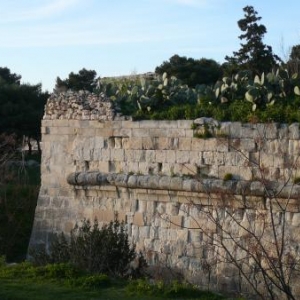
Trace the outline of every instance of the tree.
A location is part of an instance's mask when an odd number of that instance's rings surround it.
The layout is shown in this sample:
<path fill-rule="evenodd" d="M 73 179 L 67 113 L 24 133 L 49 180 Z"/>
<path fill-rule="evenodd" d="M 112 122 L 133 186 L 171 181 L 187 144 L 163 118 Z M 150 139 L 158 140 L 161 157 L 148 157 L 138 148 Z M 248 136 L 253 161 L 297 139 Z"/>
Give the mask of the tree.
<path fill-rule="evenodd" d="M 185 84 L 191 87 L 194 87 L 198 84 L 208 84 L 206 85 L 214 84 L 222 75 L 222 71 L 220 65 L 215 61 L 211 59 L 207 59 L 203 58 L 196 60 L 192 58 L 182 57 L 178 55 L 174 55 L 167 61 L 163 62 L 160 66 L 156 67 L 155 72 L 156 73 L 161 75 L 166 72 L 169 76 L 174 76 L 179 79 Z"/>
<path fill-rule="evenodd" d="M 241 44 L 240 50 L 233 52 L 233 56 L 226 56 L 225 59 L 228 62 L 223 65 L 225 72 L 229 75 L 231 75 L 239 70 L 249 70 L 253 72 L 253 76 L 261 73 L 271 71 L 273 67 L 277 66 L 282 61 L 277 55 L 273 54 L 272 47 L 264 44 L 262 39 L 267 32 L 265 25 L 256 23 L 261 20 L 261 17 L 257 16 L 257 13 L 252 6 L 247 6 L 243 8 L 244 13 L 244 18 L 238 21 L 238 25 L 243 33 L 239 37 L 240 40 L 245 40 L 246 42 Z"/>
<path fill-rule="evenodd" d="M 20 85 L 21 75 L 18 75 L 14 73 L 11 73 L 10 69 L 9 69 L 6 67 L 0 67 L 0 77 L 2 80 L 8 84 L 15 84 Z"/>
<path fill-rule="evenodd" d="M 69 75 L 67 79 L 63 80 L 59 77 L 57 77 L 56 82 L 55 90 L 57 91 L 61 91 L 69 89 L 76 91 L 82 90 L 86 90 L 92 92 L 96 86 L 97 82 L 96 78 L 97 74 L 96 71 L 92 70 L 87 70 L 84 68 L 81 70 L 77 73 L 78 74 L 71 72 Z"/>
<path fill-rule="evenodd" d="M 15 134 L 20 142 L 23 138 L 24 135 L 27 139 L 30 153 L 31 149 L 30 138 L 37 141 L 39 147 L 40 135 L 40 126 L 44 111 L 44 106 L 49 95 L 47 92 L 43 92 L 41 84 L 34 85 L 26 84 L 7 83 L 6 81 L 0 81 L 0 133 Z"/>
<path fill-rule="evenodd" d="M 296 45 L 292 47 L 289 57 L 289 59 L 287 62 L 286 66 L 290 74 L 295 74 L 295 73 L 299 74 L 300 72 L 300 45 Z"/>

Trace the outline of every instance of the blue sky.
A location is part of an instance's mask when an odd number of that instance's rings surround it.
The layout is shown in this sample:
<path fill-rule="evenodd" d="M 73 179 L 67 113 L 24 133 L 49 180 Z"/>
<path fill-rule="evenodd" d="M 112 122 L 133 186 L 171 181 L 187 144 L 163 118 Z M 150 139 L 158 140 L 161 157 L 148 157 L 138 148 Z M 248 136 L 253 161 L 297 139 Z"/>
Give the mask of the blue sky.
<path fill-rule="evenodd" d="M 224 62 L 224 57 L 239 49 L 239 41 L 238 37 L 241 33 L 236 22 L 243 17 L 243 7 L 250 5 L 254 7 L 268 31 L 264 39 L 265 43 L 272 46 L 274 52 L 283 58 L 287 58 L 290 47 L 300 44 L 300 0 L 283 1 L 275 0 L 172 0 L 36 0 L 0 0 L 0 67 L 7 67 L 14 73 L 21 74 L 23 83 L 37 84 L 42 83 L 43 90 L 53 91 L 57 75 L 64 80 L 71 71 L 76 73 L 83 68 L 96 71 L 98 76 L 113 76 L 154 71 L 155 67 L 175 54 L 199 59 L 203 57 L 214 59 L 220 63 Z"/>

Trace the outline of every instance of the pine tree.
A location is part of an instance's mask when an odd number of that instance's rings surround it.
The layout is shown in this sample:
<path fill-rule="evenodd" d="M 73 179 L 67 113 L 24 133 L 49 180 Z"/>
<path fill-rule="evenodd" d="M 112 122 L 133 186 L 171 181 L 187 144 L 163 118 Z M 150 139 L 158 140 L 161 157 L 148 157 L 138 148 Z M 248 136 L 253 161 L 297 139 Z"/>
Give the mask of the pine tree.
<path fill-rule="evenodd" d="M 261 20 L 261 17 L 257 16 L 257 13 L 252 6 L 246 6 L 243 10 L 245 13 L 244 18 L 238 21 L 238 25 L 243 33 L 239 37 L 240 40 L 245 40 L 245 43 L 241 43 L 241 47 L 239 51 L 233 52 L 233 57 L 226 56 L 225 59 L 228 62 L 224 64 L 224 66 L 228 73 L 236 72 L 238 70 L 250 70 L 254 75 L 269 71 L 280 63 L 281 59 L 277 55 L 273 54 L 272 47 L 264 44 L 263 42 L 263 38 L 267 31 L 265 26 L 257 22 Z"/>

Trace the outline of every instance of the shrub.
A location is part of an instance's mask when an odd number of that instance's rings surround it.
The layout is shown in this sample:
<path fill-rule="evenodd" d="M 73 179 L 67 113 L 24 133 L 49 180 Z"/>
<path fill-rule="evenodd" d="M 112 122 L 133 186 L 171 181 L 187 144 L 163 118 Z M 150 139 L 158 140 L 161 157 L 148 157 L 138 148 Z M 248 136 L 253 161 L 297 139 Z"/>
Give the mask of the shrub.
<path fill-rule="evenodd" d="M 159 281 L 152 283 L 145 279 L 134 280 L 130 281 L 126 288 L 126 293 L 131 296 L 135 295 L 164 296 L 169 299 L 184 298 L 195 298 L 199 299 L 200 297 L 204 299 L 221 299 L 221 297 L 215 295 L 210 292 L 204 292 L 200 290 L 194 286 L 190 284 L 185 282 L 173 281 L 169 284 L 164 283 L 163 281 Z"/>
<path fill-rule="evenodd" d="M 57 263 L 70 263 L 74 266 L 89 273 L 102 273 L 122 277 L 130 275 L 130 263 L 137 257 L 134 247 L 130 246 L 124 222 L 119 222 L 117 219 L 100 228 L 96 219 L 92 225 L 89 220 L 84 220 L 81 226 L 76 225 L 71 232 L 69 242 L 63 233 L 54 236 L 51 243 L 49 254 L 44 249 L 31 249 L 30 254 L 36 264 Z M 146 263 L 141 254 L 138 259 L 138 265 L 135 274 L 140 274 L 145 267 Z"/>
<path fill-rule="evenodd" d="M 71 282 L 71 285 L 84 288 L 93 289 L 103 288 L 108 287 L 111 285 L 111 281 L 109 277 L 105 274 L 97 274 L 93 275 L 87 276 L 82 276 L 76 279 Z"/>

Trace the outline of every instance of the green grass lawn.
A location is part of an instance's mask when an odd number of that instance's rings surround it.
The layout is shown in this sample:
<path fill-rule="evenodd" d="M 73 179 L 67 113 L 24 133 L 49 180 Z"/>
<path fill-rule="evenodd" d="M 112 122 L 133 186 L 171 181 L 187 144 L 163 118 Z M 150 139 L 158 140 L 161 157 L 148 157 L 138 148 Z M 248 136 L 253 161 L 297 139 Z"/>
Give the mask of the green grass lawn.
<path fill-rule="evenodd" d="M 7 266 L 0 262 L 0 299 L 5 300 L 104 300 L 169 300 L 173 299 L 184 300 L 218 300 L 225 299 L 224 297 L 207 292 L 201 291 L 188 284 L 174 282 L 168 285 L 161 282 L 150 284 L 148 280 L 141 279 L 135 280 L 113 279 L 101 274 L 96 275 L 73 273 L 72 269 L 63 265 L 48 265 L 44 267 L 35 267 L 28 263 L 24 263 L 13 266 Z"/>
<path fill-rule="evenodd" d="M 129 294 L 126 290 L 126 285 L 122 284 L 114 284 L 110 287 L 98 289 L 86 289 L 68 286 L 55 282 L 35 282 L 22 279 L 0 279 L 0 299 L 3 300 L 82 300 L 142 300 L 161 300 L 182 299 L 189 300 L 187 299 L 200 300 L 213 300 L 224 299 L 224 298 L 211 294 L 199 292 L 199 297 L 173 297 L 171 298 L 163 296 L 154 296 L 137 293 L 136 295 Z"/>

